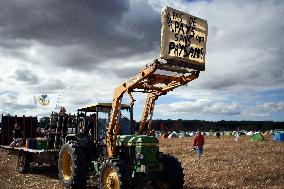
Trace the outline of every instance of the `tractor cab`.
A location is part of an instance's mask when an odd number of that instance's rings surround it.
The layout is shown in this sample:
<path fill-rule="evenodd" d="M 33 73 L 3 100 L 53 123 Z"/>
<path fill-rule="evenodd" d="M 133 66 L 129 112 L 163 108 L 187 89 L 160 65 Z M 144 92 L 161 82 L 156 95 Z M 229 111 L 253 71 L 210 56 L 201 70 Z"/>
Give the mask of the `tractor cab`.
<path fill-rule="evenodd" d="M 98 144 L 105 143 L 107 127 L 109 122 L 112 105 L 111 103 L 95 103 L 97 104 L 92 104 L 80 107 L 77 111 L 77 133 L 91 135 L 94 142 Z M 120 126 L 119 134 L 124 135 L 130 135 L 134 133 L 133 122 L 132 114 L 132 110 L 129 105 L 123 104 L 121 105 L 119 122 Z M 68 137 L 67 140 L 69 140 Z"/>

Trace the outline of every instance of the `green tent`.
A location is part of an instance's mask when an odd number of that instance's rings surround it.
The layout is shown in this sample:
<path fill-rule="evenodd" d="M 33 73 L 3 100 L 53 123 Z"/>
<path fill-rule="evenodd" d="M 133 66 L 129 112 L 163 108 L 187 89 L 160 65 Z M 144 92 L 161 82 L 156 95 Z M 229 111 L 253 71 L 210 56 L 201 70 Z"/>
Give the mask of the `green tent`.
<path fill-rule="evenodd" d="M 232 133 L 230 131 L 226 131 L 224 134 L 224 136 L 232 136 Z"/>
<path fill-rule="evenodd" d="M 224 132 L 224 136 L 230 136 L 230 133 L 228 132 Z"/>
<path fill-rule="evenodd" d="M 264 136 L 260 133 L 256 133 L 254 134 L 250 137 L 250 141 L 264 141 L 265 140 Z"/>

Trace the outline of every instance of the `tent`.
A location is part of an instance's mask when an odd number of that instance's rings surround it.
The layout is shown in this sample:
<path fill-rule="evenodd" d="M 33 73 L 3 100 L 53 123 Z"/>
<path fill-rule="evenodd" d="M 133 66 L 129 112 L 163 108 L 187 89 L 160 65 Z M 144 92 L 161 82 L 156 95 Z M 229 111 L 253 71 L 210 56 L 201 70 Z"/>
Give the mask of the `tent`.
<path fill-rule="evenodd" d="M 250 141 L 264 141 L 265 139 L 261 133 L 257 133 L 253 134 L 250 138 Z"/>
<path fill-rule="evenodd" d="M 250 131 L 246 133 L 246 135 L 251 136 L 254 134 L 252 131 Z"/>
<path fill-rule="evenodd" d="M 170 138 L 179 138 L 179 136 L 177 135 L 178 134 L 174 132 L 172 133 L 167 137 Z"/>
<path fill-rule="evenodd" d="M 284 133 L 280 132 L 278 132 L 276 133 L 275 134 L 273 138 L 273 141 L 284 141 Z"/>
<path fill-rule="evenodd" d="M 232 133 L 230 131 L 226 131 L 224 134 L 224 136 L 232 136 Z"/>
<path fill-rule="evenodd" d="M 167 133 L 165 133 L 160 136 L 163 138 L 168 138 L 169 136 L 169 134 Z"/>
<path fill-rule="evenodd" d="M 186 136 L 184 135 L 186 135 L 184 131 L 181 131 L 178 133 L 180 139 L 181 138 Z"/>
<path fill-rule="evenodd" d="M 270 132 L 269 131 L 265 131 L 264 134 L 265 135 L 270 135 Z"/>
<path fill-rule="evenodd" d="M 194 133 L 192 132 L 186 132 L 186 135 L 190 137 L 194 136 Z"/>

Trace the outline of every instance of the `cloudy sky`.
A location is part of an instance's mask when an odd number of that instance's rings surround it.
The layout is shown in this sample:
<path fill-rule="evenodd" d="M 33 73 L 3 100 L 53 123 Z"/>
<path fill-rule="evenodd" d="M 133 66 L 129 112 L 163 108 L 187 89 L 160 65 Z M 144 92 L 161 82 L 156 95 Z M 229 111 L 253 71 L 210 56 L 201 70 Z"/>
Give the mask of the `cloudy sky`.
<path fill-rule="evenodd" d="M 165 0 L 108 0 L 104 1 L 80 0 L 0 0 L 0 113 L 7 114 L 48 116 L 49 110 L 37 109 L 33 101 L 33 95 L 38 94 L 60 94 L 60 105 L 64 105 L 68 112 L 74 112 L 79 106 L 100 101 L 106 102 L 112 100 L 114 88 L 137 73 L 142 66 L 159 57 L 161 24 L 160 11 L 162 7 L 169 6 L 186 12 L 207 20 L 209 27 L 206 60 L 206 70 L 200 74 L 199 78 L 188 85 L 172 92 L 160 98 L 157 102 L 154 115 L 154 119 L 179 119 L 230 120 L 265 120 L 284 121 L 284 5 L 284 0 L 250 0 L 246 1 L 238 0 L 211 0 L 207 1 Z M 145 96 L 136 95 L 135 119 L 140 118 Z"/>

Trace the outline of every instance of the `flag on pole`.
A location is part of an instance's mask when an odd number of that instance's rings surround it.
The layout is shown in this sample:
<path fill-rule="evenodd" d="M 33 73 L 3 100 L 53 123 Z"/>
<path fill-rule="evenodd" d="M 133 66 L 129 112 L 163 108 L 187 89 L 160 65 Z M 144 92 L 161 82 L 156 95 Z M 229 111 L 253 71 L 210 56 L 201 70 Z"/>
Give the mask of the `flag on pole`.
<path fill-rule="evenodd" d="M 44 108 L 53 109 L 57 108 L 59 100 L 60 95 L 58 94 L 36 94 L 34 97 L 34 101 L 37 107 L 40 108 Z"/>

